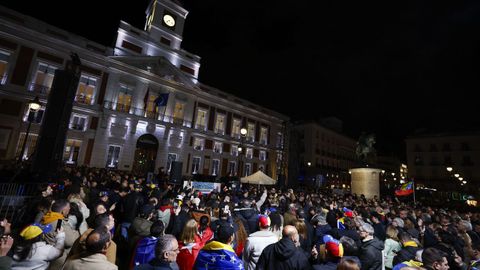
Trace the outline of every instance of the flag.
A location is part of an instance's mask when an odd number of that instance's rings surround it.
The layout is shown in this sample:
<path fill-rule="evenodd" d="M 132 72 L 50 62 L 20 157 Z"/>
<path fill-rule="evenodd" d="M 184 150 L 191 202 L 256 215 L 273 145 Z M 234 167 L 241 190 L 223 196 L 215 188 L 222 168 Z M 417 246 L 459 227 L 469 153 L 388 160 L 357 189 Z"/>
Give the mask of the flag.
<path fill-rule="evenodd" d="M 413 187 L 413 181 L 411 181 L 401 185 L 395 192 L 395 195 L 398 196 L 406 196 L 412 194 L 414 192 Z"/>
<path fill-rule="evenodd" d="M 154 103 L 155 103 L 157 107 L 166 106 L 168 101 L 169 93 L 162 93 L 155 99 Z"/>
<path fill-rule="evenodd" d="M 149 91 L 150 89 L 148 88 L 144 97 L 144 111 L 146 111 L 149 98 Z"/>

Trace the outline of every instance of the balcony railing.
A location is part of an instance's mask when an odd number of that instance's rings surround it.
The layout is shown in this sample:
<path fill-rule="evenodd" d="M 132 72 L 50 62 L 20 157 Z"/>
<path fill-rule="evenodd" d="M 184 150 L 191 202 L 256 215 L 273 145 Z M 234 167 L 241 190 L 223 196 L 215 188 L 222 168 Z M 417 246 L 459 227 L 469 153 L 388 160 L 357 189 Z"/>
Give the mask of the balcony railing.
<path fill-rule="evenodd" d="M 75 100 L 78 103 L 87 105 L 91 105 L 92 103 L 92 98 L 88 96 L 82 95 L 76 95 Z"/>
<path fill-rule="evenodd" d="M 44 85 L 33 83 L 31 83 L 29 89 L 31 91 L 40 94 L 48 94 L 50 90 L 51 87 L 46 86 Z"/>
<path fill-rule="evenodd" d="M 71 126 L 70 124 L 70 129 L 74 130 L 83 131 L 84 131 L 85 127 L 85 125 L 73 124 Z"/>

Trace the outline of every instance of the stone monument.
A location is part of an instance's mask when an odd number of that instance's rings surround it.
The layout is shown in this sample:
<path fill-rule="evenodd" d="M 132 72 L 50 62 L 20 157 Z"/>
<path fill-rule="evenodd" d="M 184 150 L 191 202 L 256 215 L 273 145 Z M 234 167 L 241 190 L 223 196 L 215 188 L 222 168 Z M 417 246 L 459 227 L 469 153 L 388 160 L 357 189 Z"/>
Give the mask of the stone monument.
<path fill-rule="evenodd" d="M 374 134 L 370 134 L 362 133 L 357 143 L 356 151 L 356 155 L 359 167 L 350 169 L 351 177 L 351 192 L 359 195 L 363 194 L 367 198 L 372 198 L 380 195 L 379 177 L 382 170 L 371 166 L 376 163 L 376 152 L 373 146 L 376 142 Z"/>

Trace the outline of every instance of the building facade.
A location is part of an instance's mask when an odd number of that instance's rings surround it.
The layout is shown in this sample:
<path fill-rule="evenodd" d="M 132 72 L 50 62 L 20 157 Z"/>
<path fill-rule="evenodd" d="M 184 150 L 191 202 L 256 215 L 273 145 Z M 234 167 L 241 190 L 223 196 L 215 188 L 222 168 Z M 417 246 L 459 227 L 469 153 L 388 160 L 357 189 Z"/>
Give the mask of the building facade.
<path fill-rule="evenodd" d="M 418 186 L 438 189 L 444 191 L 461 191 L 478 192 L 478 188 L 480 181 L 480 132 L 473 133 L 469 132 L 464 134 L 460 133 L 441 133 L 419 134 L 410 136 L 406 138 L 406 151 L 409 176 L 414 178 Z M 451 171 L 447 171 L 447 167 L 451 167 Z"/>
<path fill-rule="evenodd" d="M 62 160 L 67 164 L 118 169 L 139 172 L 156 170 L 162 166 L 168 172 L 173 161 L 182 162 L 182 175 L 243 176 L 261 169 L 275 179 L 285 171 L 279 165 L 288 153 L 283 144 L 288 117 L 199 82 L 200 57 L 181 49 L 183 28 L 188 12 L 178 3 L 166 0 L 153 0 L 147 10 L 145 29 L 139 29 L 125 22 L 120 23 L 114 48 L 107 47 L 52 26 L 4 7 L 0 7 L 0 157 L 3 162 L 20 158 L 24 160 L 32 156 L 42 122 L 47 100 L 56 69 L 64 69 L 70 59 L 71 52 L 78 53 L 82 64 L 81 71 Z M 38 96 L 42 105 L 38 111 L 30 111 L 27 104 Z M 240 136 L 240 128 L 247 128 L 246 136 Z M 237 150 L 242 145 L 242 154 Z"/>
<path fill-rule="evenodd" d="M 296 146 L 290 148 L 291 161 L 289 170 L 291 177 L 288 181 L 293 181 L 292 177 L 298 176 L 298 180 L 307 185 L 312 185 L 316 181 L 320 181 L 323 186 L 327 186 L 331 188 L 350 188 L 350 178 L 349 169 L 354 166 L 354 161 L 356 141 L 341 133 L 341 123 L 338 119 L 333 126 L 327 123 L 331 128 L 314 121 L 302 123 L 296 123 L 293 128 L 295 135 L 290 136 L 295 141 Z M 298 174 L 293 174 L 294 170 Z M 295 153 L 293 149 L 297 149 Z"/>

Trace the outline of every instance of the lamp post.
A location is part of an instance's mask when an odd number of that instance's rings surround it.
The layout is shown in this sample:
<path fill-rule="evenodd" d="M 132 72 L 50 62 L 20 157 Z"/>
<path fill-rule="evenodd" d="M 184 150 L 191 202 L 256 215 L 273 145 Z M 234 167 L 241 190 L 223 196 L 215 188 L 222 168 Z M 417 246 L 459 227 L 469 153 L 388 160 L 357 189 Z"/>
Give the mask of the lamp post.
<path fill-rule="evenodd" d="M 28 104 L 29 110 L 29 112 L 27 118 L 28 123 L 26 131 L 20 154 L 18 159 L 18 163 L 22 162 L 25 149 L 29 134 L 32 121 L 33 121 L 37 111 L 39 110 L 41 106 L 38 96 L 36 96 L 33 101 L 32 101 Z"/>
<path fill-rule="evenodd" d="M 241 177 L 241 167 L 240 163 L 242 162 L 242 156 L 241 156 L 244 145 L 244 141 L 247 134 L 247 129 L 244 127 L 243 126 L 240 130 L 241 140 L 241 142 L 238 148 L 238 154 L 239 158 L 238 163 L 238 176 Z"/>

